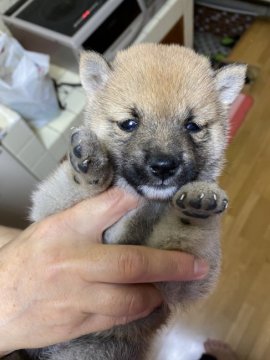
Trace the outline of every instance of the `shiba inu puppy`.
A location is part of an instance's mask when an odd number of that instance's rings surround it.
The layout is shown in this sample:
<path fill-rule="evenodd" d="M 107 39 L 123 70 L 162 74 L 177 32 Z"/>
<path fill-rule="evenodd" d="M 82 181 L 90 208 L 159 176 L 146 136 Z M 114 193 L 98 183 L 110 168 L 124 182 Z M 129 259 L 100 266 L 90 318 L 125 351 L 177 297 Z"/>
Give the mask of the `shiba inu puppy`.
<path fill-rule="evenodd" d="M 81 80 L 87 96 L 84 124 L 72 133 L 69 160 L 63 163 L 49 179 L 42 182 L 33 196 L 32 220 L 36 221 L 68 207 L 85 198 L 93 196 L 115 184 L 142 197 L 141 205 L 129 213 L 104 233 L 104 243 L 122 243 L 142 245 L 165 249 L 177 249 L 186 251 L 207 260 L 210 270 L 206 278 L 196 281 L 162 283 L 156 284 L 164 296 L 164 305 L 146 318 L 96 334 L 91 334 L 58 346 L 53 346 L 39 351 L 38 359 L 63 360 L 142 360 L 146 358 L 147 347 L 154 330 L 163 323 L 174 306 L 181 306 L 207 294 L 215 283 L 219 270 L 220 259 L 219 228 L 220 216 L 227 206 L 228 202 L 226 195 L 215 182 L 222 168 L 227 140 L 228 125 L 227 110 L 240 91 L 244 83 L 246 67 L 242 65 L 230 65 L 216 72 L 212 70 L 208 59 L 197 54 L 193 50 L 175 45 L 140 44 L 119 52 L 113 62 L 109 63 L 99 54 L 92 52 L 82 53 L 80 68 Z"/>

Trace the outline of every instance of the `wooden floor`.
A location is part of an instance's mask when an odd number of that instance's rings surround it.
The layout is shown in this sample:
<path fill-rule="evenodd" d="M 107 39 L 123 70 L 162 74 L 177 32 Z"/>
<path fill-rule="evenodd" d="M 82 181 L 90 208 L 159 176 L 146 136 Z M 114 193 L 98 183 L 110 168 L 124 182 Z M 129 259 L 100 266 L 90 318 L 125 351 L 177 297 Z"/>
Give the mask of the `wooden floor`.
<path fill-rule="evenodd" d="M 254 97 L 254 105 L 248 114 L 244 123 L 230 145 L 227 154 L 228 163 L 221 179 L 221 185 L 228 192 L 230 200 L 230 208 L 224 218 L 223 231 L 223 261 L 222 272 L 219 284 L 213 295 L 195 308 L 192 312 L 176 323 L 178 330 L 178 341 L 187 345 L 187 354 L 180 358 L 171 356 L 170 359 L 196 360 L 195 350 L 200 347 L 203 340 L 208 337 L 217 338 L 228 342 L 238 354 L 240 359 L 257 360 L 270 360 L 270 22 L 258 20 L 241 39 L 233 51 L 230 60 L 239 61 L 258 66 L 260 70 L 258 79 L 245 91 Z M 195 351 L 192 358 L 192 347 Z"/>

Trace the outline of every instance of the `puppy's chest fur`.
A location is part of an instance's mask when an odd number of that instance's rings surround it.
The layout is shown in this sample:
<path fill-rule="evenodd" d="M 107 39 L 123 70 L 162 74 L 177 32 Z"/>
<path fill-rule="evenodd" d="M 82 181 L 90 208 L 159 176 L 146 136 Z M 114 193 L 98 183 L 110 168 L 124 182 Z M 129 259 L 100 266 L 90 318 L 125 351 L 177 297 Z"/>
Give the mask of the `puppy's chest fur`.
<path fill-rule="evenodd" d="M 168 211 L 168 204 L 156 202 L 143 201 L 143 204 L 136 209 L 131 211 L 126 215 L 122 217 L 119 221 L 110 228 L 106 230 L 103 236 L 103 242 L 109 244 L 120 244 L 139 245 L 143 245 L 147 246 L 151 235 L 155 226 L 161 222 L 165 212 Z"/>

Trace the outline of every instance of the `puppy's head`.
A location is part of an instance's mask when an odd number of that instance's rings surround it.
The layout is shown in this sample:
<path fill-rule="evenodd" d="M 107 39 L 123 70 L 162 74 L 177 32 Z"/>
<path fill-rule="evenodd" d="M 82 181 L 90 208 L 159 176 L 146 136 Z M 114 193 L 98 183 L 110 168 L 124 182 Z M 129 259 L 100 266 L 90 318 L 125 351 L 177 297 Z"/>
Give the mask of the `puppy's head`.
<path fill-rule="evenodd" d="M 222 166 L 224 150 L 227 142 L 227 110 L 243 86 L 246 68 L 242 65 L 231 65 L 217 72 L 213 72 L 207 59 L 186 48 L 174 45 L 141 44 L 118 53 L 114 61 L 110 64 L 98 54 L 93 52 L 83 53 L 81 59 L 81 80 L 87 94 L 86 122 L 106 147 L 114 164 L 117 179 L 132 186 L 137 192 L 148 198 L 161 199 L 170 198 L 185 183 L 196 180 L 214 180 L 219 173 Z"/>

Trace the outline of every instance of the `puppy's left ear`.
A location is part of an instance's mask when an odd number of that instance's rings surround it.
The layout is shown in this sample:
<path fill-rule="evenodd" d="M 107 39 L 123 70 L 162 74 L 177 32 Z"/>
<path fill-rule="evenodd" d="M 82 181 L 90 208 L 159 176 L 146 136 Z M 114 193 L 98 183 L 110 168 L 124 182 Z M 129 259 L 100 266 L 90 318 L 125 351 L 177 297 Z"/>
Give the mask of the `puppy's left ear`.
<path fill-rule="evenodd" d="M 83 87 L 90 95 L 103 88 L 107 81 L 111 72 L 111 68 L 109 63 L 105 59 L 102 55 L 92 51 L 83 51 L 80 56 L 80 74 L 81 82 Z"/>
<path fill-rule="evenodd" d="M 221 101 L 224 105 L 230 105 L 235 99 L 240 92 L 244 84 L 245 80 L 246 72 L 248 66 L 240 64 L 238 65 L 229 65 L 222 68 L 215 73 L 215 78 L 216 88 L 219 93 L 219 97 Z"/>

